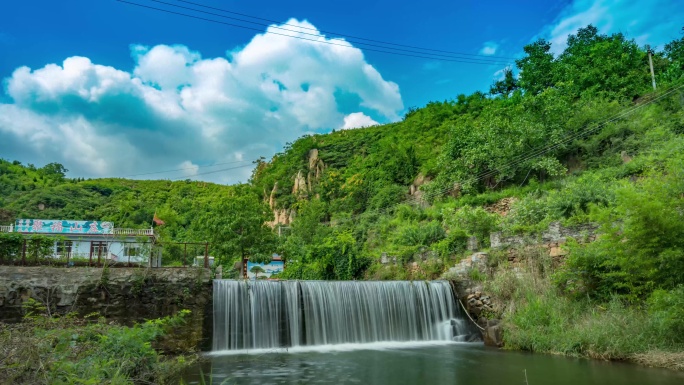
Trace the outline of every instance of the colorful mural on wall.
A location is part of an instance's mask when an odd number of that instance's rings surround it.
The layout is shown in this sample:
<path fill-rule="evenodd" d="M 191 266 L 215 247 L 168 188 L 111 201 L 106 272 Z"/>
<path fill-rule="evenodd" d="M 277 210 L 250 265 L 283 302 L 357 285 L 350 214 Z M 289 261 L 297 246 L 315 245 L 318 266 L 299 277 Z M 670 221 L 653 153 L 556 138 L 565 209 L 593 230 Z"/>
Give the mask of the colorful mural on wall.
<path fill-rule="evenodd" d="M 283 261 L 272 261 L 268 264 L 249 262 L 248 260 L 247 265 L 247 275 L 248 279 L 268 278 L 272 276 L 271 275 L 282 272 L 284 268 L 284 264 Z"/>
<path fill-rule="evenodd" d="M 15 231 L 19 232 L 30 233 L 68 234 L 112 234 L 114 226 L 112 222 L 87 221 L 53 220 L 31 219 L 17 219 L 15 225 Z"/>

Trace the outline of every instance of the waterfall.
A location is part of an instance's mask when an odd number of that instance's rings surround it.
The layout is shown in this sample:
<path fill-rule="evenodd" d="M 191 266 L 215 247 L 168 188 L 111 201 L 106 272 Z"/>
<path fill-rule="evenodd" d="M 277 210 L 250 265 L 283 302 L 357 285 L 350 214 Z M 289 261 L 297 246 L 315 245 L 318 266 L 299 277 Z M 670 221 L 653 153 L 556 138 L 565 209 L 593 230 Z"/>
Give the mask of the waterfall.
<path fill-rule="evenodd" d="M 214 323 L 213 350 L 273 349 L 271 348 L 382 342 L 451 341 L 462 340 L 470 330 L 455 302 L 450 285 L 447 281 L 416 282 L 404 281 L 372 282 L 368 281 L 254 281 L 214 280 Z"/>

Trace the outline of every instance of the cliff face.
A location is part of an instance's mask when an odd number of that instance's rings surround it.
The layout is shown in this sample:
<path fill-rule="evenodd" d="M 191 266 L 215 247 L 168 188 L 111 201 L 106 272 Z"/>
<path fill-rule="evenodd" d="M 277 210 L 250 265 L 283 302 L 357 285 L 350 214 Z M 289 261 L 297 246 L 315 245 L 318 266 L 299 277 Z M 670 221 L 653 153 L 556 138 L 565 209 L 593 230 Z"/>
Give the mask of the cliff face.
<path fill-rule="evenodd" d="M 324 171 L 326 167 L 324 162 L 319 156 L 319 150 L 314 148 L 308 152 L 308 160 L 305 169 L 301 169 L 293 176 L 294 182 L 291 194 L 298 200 L 309 199 Z M 278 183 L 276 180 L 268 197 L 268 203 L 270 208 L 273 212 L 274 220 L 266 224 L 271 227 L 281 226 L 287 226 L 291 224 L 296 214 L 295 209 L 278 207 L 276 200 L 279 190 Z"/>

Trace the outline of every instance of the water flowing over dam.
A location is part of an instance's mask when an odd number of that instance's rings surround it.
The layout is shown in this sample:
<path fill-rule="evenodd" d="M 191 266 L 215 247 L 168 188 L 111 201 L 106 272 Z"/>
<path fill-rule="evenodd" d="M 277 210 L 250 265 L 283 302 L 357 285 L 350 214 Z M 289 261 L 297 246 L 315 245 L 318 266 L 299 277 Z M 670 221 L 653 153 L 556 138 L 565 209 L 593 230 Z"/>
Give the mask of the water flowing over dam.
<path fill-rule="evenodd" d="M 378 282 L 358 281 L 252 281 L 214 280 L 214 318 L 213 351 L 285 348 L 295 347 L 386 342 L 461 341 L 472 331 L 454 298 L 450 284 L 445 281 L 420 282 L 398 281 Z"/>

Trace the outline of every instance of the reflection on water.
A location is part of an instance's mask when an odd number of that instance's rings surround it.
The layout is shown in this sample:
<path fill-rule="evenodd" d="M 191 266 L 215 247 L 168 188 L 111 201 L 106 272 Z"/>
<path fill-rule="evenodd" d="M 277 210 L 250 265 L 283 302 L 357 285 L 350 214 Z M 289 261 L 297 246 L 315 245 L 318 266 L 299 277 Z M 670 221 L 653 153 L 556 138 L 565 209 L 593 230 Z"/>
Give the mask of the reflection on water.
<path fill-rule="evenodd" d="M 451 344 L 408 348 L 384 346 L 361 350 L 340 349 L 326 352 L 314 351 L 229 355 L 209 355 L 206 362 L 191 369 L 184 377 L 189 384 L 200 384 L 200 372 L 205 373 L 205 378 L 212 374 L 211 384 L 374 384 L 402 385 L 409 384 L 525 384 L 525 370 L 529 385 L 552 384 L 556 385 L 575 384 L 679 385 L 684 383 L 684 373 L 613 363 L 502 351 L 486 348 L 478 344 Z"/>

